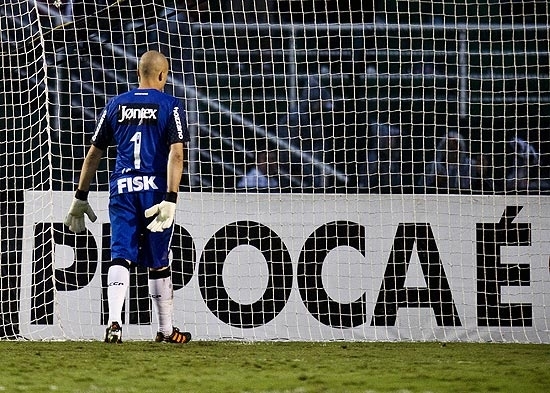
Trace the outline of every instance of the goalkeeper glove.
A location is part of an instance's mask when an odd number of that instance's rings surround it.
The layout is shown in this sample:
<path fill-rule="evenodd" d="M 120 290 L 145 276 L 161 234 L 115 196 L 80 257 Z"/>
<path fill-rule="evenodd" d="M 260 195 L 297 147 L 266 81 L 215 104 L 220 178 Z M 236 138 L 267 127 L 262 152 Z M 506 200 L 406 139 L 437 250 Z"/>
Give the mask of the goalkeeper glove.
<path fill-rule="evenodd" d="M 97 217 L 87 200 L 88 192 L 77 190 L 68 213 L 67 214 L 64 222 L 66 226 L 68 226 L 71 231 L 75 233 L 80 233 L 86 229 L 85 223 L 84 214 L 88 215 L 89 219 L 93 222 L 96 222 Z"/>
<path fill-rule="evenodd" d="M 176 208 L 176 201 L 177 195 L 174 191 L 167 194 L 166 199 L 160 203 L 153 206 L 145 210 L 145 217 L 149 218 L 157 215 L 155 218 L 147 227 L 151 232 L 161 232 L 165 229 L 170 228 L 174 220 Z"/>

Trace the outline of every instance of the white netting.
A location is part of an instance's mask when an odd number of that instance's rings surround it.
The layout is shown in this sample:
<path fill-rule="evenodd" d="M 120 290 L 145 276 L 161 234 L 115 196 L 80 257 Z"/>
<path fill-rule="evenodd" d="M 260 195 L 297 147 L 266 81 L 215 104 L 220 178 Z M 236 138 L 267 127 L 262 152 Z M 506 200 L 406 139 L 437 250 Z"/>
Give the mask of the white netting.
<path fill-rule="evenodd" d="M 0 337 L 101 339 L 106 317 L 105 264 L 109 259 L 108 178 L 117 149 L 110 148 L 98 171 L 89 197 L 99 217 L 86 236 L 75 236 L 62 226 L 98 114 L 109 98 L 136 86 L 138 57 L 148 49 L 161 50 L 170 60 L 171 74 L 166 91 L 180 98 L 186 107 L 191 138 L 182 183 L 174 244 L 173 276 L 176 292 L 176 321 L 202 339 L 482 340 L 548 342 L 550 229 L 550 143 L 549 7 L 546 1 L 312 1 L 228 0 L 224 1 L 136 0 L 10 1 L 0 7 L 2 93 L 0 97 L 0 232 Z M 128 337 L 139 339 L 152 337 L 155 322 L 147 292 L 147 274 L 135 272 L 125 311 Z"/>

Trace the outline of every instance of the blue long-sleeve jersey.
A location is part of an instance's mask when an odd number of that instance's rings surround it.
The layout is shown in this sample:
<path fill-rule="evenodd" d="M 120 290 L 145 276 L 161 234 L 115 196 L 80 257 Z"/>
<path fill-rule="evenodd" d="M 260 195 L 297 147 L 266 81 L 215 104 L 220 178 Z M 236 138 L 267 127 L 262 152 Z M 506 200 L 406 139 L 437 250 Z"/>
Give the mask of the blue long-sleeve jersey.
<path fill-rule="evenodd" d="M 121 193 L 157 190 L 161 192 L 166 192 L 167 165 L 170 145 L 174 143 L 187 143 L 190 139 L 186 121 L 186 115 L 182 104 L 177 98 L 163 92 L 153 89 L 135 89 L 113 98 L 109 101 L 100 116 L 91 142 L 97 147 L 104 150 L 111 145 L 117 145 L 117 154 L 115 167 L 110 178 L 110 195 L 116 195 Z"/>

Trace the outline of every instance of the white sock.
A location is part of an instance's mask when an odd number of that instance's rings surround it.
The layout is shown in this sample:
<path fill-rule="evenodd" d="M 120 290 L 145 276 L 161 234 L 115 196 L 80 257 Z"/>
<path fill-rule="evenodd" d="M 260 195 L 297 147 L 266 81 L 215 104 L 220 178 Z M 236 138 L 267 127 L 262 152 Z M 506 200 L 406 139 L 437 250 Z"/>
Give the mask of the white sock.
<path fill-rule="evenodd" d="M 164 277 L 166 278 L 149 279 L 149 289 L 152 300 L 156 308 L 159 322 L 159 331 L 168 336 L 172 334 L 173 328 L 173 287 L 171 277 Z"/>
<path fill-rule="evenodd" d="M 107 291 L 109 310 L 109 323 L 116 322 L 122 323 L 122 310 L 126 296 L 127 290 L 129 284 L 130 274 L 128 269 L 119 265 L 112 265 L 108 271 L 108 287 Z"/>

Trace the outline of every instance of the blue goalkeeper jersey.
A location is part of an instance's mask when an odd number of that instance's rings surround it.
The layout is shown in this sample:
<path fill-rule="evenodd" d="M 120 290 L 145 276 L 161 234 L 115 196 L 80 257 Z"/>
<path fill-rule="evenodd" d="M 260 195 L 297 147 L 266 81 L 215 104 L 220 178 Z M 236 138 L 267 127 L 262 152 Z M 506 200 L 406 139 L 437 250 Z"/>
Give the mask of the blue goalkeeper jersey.
<path fill-rule="evenodd" d="M 190 139 L 187 127 L 185 111 L 180 101 L 175 97 L 155 89 L 135 89 L 110 99 L 100 116 L 93 136 L 91 140 L 92 144 L 103 150 L 112 144 L 117 146 L 116 164 L 110 178 L 110 196 L 131 192 L 152 191 L 167 192 L 167 167 L 170 145 L 174 143 L 187 143 Z"/>

